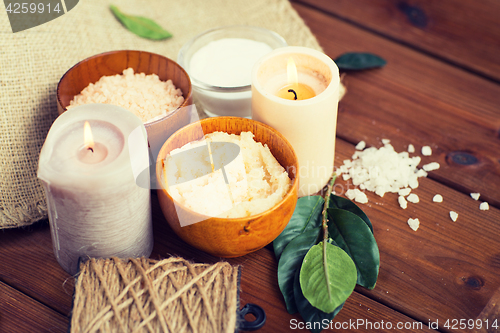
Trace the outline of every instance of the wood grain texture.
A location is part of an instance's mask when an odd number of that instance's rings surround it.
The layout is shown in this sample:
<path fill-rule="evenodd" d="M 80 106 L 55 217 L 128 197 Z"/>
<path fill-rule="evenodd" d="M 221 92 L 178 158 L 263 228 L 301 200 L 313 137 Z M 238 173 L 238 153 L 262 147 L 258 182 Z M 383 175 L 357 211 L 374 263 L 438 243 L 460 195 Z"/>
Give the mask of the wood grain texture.
<path fill-rule="evenodd" d="M 4 333 L 15 332 L 66 332 L 69 324 L 69 318 L 49 308 L 2 282 L 0 282 L 0 332 L 6 332 Z"/>
<path fill-rule="evenodd" d="M 466 195 L 453 190 L 428 178 L 419 178 L 420 186 L 411 192 L 419 196 L 420 202 L 416 204 L 409 203 L 406 210 L 401 209 L 397 201 L 398 194 L 388 193 L 382 198 L 367 190 L 369 204 L 358 204 L 371 220 L 380 252 L 381 262 L 379 278 L 376 288 L 372 291 L 358 290 L 364 294 L 397 310 L 423 322 L 439 320 L 442 325 L 448 319 L 458 318 L 475 319 L 490 300 L 491 296 L 500 286 L 500 241 L 497 236 L 500 232 L 500 210 L 492 208 L 488 211 L 479 211 L 479 202 Z M 350 159 L 355 149 L 341 140 L 337 140 L 336 166 L 340 166 L 345 159 Z M 340 196 L 353 187 L 352 183 L 337 179 L 334 189 Z M 420 218 L 420 227 L 415 233 L 407 224 L 408 218 Z M 432 199 L 435 194 L 441 194 L 444 198 L 443 203 L 433 203 Z M 460 215 L 455 223 L 450 219 L 449 213 L 452 209 Z"/>
<path fill-rule="evenodd" d="M 483 199 L 500 208 L 500 140 L 498 135 L 500 127 L 500 111 L 499 107 L 500 85 L 488 81 L 383 38 L 354 27 L 310 8 L 295 4 L 294 7 L 316 35 L 325 52 L 333 58 L 343 53 L 356 50 L 375 53 L 386 59 L 388 63 L 384 68 L 356 73 L 348 73 L 344 79 L 348 92 L 339 105 L 337 135 L 353 144 L 364 139 L 368 145 L 377 145 L 382 137 L 391 139 L 399 150 L 412 142 L 419 151 L 423 145 L 431 145 L 434 155 L 423 159 L 424 164 L 436 160 L 442 167 L 430 177 L 465 193 L 480 192 Z M 458 153 L 466 153 L 475 159 L 475 164 L 463 165 L 454 162 L 452 157 Z"/>
<path fill-rule="evenodd" d="M 48 221 L 44 220 L 23 229 L 17 229 L 7 230 L 0 233 L 0 280 L 38 301 L 65 315 L 69 315 L 71 308 L 74 285 L 74 279 L 63 270 L 57 262 L 52 247 L 52 243 Z"/>
<path fill-rule="evenodd" d="M 252 303 L 259 305 L 266 311 L 267 320 L 265 326 L 258 332 L 290 332 L 291 323 L 302 322 L 298 314 L 292 315 L 287 313 L 284 301 L 279 290 L 277 279 L 277 265 L 273 251 L 266 247 L 256 252 L 251 253 L 243 257 L 226 259 L 230 264 L 242 266 L 241 289 L 241 305 Z M 398 322 L 409 323 L 413 326 L 407 332 L 424 332 L 431 331 L 426 327 L 427 321 L 420 323 L 408 317 L 354 291 L 342 310 L 337 316 L 333 322 L 348 323 L 358 319 L 372 322 L 392 322 L 395 326 Z M 155 244 L 152 255 L 153 259 L 162 258 L 168 255 L 179 255 L 196 262 L 214 263 L 222 259 L 200 251 L 185 243 L 177 237 L 168 224 L 158 208 L 155 198 L 153 196 L 153 216 L 155 232 Z M 370 332 L 374 330 L 360 326 L 358 329 L 344 331 L 361 332 Z M 339 330 L 328 329 L 323 332 L 334 332 Z M 392 331 L 387 328 L 379 331 L 384 332 Z M 296 330 L 299 331 L 308 332 L 308 330 Z"/>
<path fill-rule="evenodd" d="M 498 327 L 500 327 L 500 289 L 498 289 L 493 295 L 488 303 L 480 314 L 476 320 L 479 320 L 483 322 L 483 325 L 476 325 L 474 329 L 473 328 L 473 333 L 492 333 L 498 331 Z"/>
<path fill-rule="evenodd" d="M 2 261 L 0 268 L 0 279 L 61 313 L 70 314 L 74 280 L 60 268 L 52 252 L 50 234 L 48 223 L 41 222 L 32 226 L 32 232 L 20 230 L 7 230 L 0 234 L 0 257 Z M 247 256 L 225 260 L 234 265 L 242 265 L 241 290 L 241 306 L 247 303 L 254 303 L 264 308 L 268 319 L 265 325 L 259 332 L 289 332 L 291 323 L 301 322 L 300 316 L 288 314 L 278 287 L 277 278 L 277 263 L 271 250 L 264 248 Z M 334 321 L 344 326 L 358 319 L 373 323 L 382 321 L 391 322 L 394 326 L 401 322 L 412 326 L 404 332 L 429 332 L 426 321 L 421 323 L 355 291 Z M 156 195 L 152 195 L 152 200 L 155 237 L 155 244 L 151 258 L 160 259 L 175 255 L 195 262 L 214 263 L 222 259 L 200 251 L 187 244 L 174 234 L 162 214 Z M 361 332 L 373 332 L 369 327 L 359 326 L 358 328 L 344 331 Z M 33 279 L 34 268 L 42 279 Z M 5 303 L 0 302 L 0 313 L 4 312 Z M 53 332 L 66 332 L 66 326 L 62 329 L 53 329 Z M 395 331 L 387 328 L 379 331 L 384 332 Z M 339 331 L 329 329 L 324 332 L 332 332 Z M 304 329 L 297 331 L 308 332 Z"/>
<path fill-rule="evenodd" d="M 447 61 L 481 74 L 500 82 L 500 26 L 497 21 L 500 16 L 500 2 L 493 0 L 472 1 L 450 0 L 435 1 L 431 0 L 339 0 L 335 1 L 315 0 L 297 0 L 297 2 L 310 5 L 367 29 L 371 30 L 395 40 L 402 44 L 406 44 Z M 364 43 L 360 43 L 358 47 L 363 47 Z"/>
<path fill-rule="evenodd" d="M 174 133 L 165 143 L 159 153 L 156 165 L 156 172 L 157 182 L 165 187 L 165 167 L 164 160 L 171 151 L 181 147 L 190 142 L 200 140 L 204 135 L 219 131 L 237 135 L 249 131 L 254 134 L 254 140 L 267 146 L 284 169 L 289 171 L 291 184 L 287 193 L 273 208 L 267 211 L 247 217 L 229 219 L 216 217 L 208 217 L 193 211 L 177 202 L 173 199 L 164 187 L 157 191 L 161 207 L 172 229 L 186 242 L 214 255 L 224 257 L 237 257 L 258 250 L 271 242 L 283 231 L 291 217 L 297 201 L 298 183 L 298 178 L 295 173 L 298 169 L 298 160 L 290 143 L 276 130 L 262 123 L 249 119 L 234 117 L 217 117 L 204 119 L 200 121 L 189 125 Z M 229 152 L 224 152 L 225 156 L 228 156 Z"/>

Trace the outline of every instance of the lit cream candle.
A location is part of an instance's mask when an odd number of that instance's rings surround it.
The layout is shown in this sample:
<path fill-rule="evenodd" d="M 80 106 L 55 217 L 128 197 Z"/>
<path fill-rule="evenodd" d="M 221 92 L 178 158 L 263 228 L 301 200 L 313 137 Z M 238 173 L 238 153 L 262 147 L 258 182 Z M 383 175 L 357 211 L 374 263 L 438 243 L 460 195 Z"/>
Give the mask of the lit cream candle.
<path fill-rule="evenodd" d="M 252 118 L 273 127 L 283 134 L 292 145 L 297 155 L 299 163 L 299 196 L 311 195 L 319 191 L 325 186 L 333 171 L 338 100 L 340 81 L 338 68 L 332 59 L 320 52 L 312 49 L 301 47 L 288 47 L 277 49 L 260 59 L 255 65 L 252 72 Z M 296 79 L 290 78 L 289 59 L 292 59 L 296 66 Z M 298 90 L 297 99 L 294 97 Z"/>
<path fill-rule="evenodd" d="M 104 258 L 114 256 L 123 258 L 149 256 L 152 250 L 153 240 L 149 182 L 143 182 L 140 187 L 136 182 L 139 175 L 149 175 L 148 147 L 145 128 L 140 119 L 130 112 L 120 107 L 106 104 L 88 104 L 70 109 L 57 118 L 50 129 L 40 154 L 38 176 L 42 181 L 45 189 L 55 256 L 64 270 L 72 275 L 77 272 L 79 259 L 89 257 Z"/>

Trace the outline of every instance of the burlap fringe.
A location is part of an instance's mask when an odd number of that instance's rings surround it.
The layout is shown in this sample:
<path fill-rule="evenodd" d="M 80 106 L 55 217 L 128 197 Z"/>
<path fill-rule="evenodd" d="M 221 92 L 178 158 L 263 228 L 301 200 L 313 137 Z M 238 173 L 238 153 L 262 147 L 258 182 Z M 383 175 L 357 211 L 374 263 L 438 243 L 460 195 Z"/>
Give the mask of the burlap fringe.
<path fill-rule="evenodd" d="M 239 278 L 239 267 L 234 267 L 226 262 L 219 262 L 213 265 L 205 264 L 193 264 L 181 258 L 171 258 L 160 261 L 141 258 L 125 260 L 114 258 L 110 259 L 91 259 L 81 264 L 81 270 L 77 279 L 71 323 L 71 333 L 110 332 L 163 332 L 233 333 L 236 329 L 237 322 Z"/>

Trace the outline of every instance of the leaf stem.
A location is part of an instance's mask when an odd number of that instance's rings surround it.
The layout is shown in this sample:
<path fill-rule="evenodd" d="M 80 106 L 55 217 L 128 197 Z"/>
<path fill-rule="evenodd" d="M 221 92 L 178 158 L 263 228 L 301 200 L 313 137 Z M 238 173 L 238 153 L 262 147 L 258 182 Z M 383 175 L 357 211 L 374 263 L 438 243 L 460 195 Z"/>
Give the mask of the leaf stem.
<path fill-rule="evenodd" d="M 332 194 L 333 185 L 337 176 L 334 172 L 330 181 L 327 186 L 327 190 L 326 190 L 324 207 L 322 213 L 322 225 L 324 233 L 324 241 L 328 241 L 328 220 L 327 209 L 329 205 L 330 197 L 331 192 Z"/>
<path fill-rule="evenodd" d="M 328 296 L 331 301 L 332 296 L 329 281 L 329 276 L 327 266 L 327 255 L 328 229 L 328 224 L 327 209 L 329 205 L 330 197 L 336 177 L 335 171 L 333 172 L 331 180 L 328 184 L 325 196 L 325 201 L 323 210 L 322 215 L 322 225 L 324 234 L 323 241 L 323 264 L 327 287 Z"/>

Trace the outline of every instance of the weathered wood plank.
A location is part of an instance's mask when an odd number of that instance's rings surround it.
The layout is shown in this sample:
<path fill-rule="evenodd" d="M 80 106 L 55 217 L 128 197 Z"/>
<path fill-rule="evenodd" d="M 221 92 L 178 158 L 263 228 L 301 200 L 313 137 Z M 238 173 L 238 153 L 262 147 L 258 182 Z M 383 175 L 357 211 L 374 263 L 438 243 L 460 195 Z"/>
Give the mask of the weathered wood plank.
<path fill-rule="evenodd" d="M 267 320 L 265 326 L 259 331 L 266 332 L 289 332 L 292 328 L 299 327 L 300 315 L 291 315 L 287 313 L 284 302 L 279 290 L 277 279 L 277 264 L 273 252 L 265 248 L 240 258 L 224 259 L 232 264 L 237 265 L 242 265 L 241 292 L 241 304 L 253 303 L 262 307 L 266 312 Z M 335 321 L 344 326 L 358 319 L 365 321 L 351 331 L 372 332 L 371 326 L 365 327 L 367 322 L 375 323 L 390 322 L 395 326 L 400 322 L 409 324 L 408 332 L 420 332 L 433 331 L 427 328 L 428 320 L 421 323 L 410 318 L 358 293 L 354 292 L 334 321 L 325 332 L 339 331 L 335 327 Z M 221 259 L 201 252 L 186 244 L 175 236 L 165 220 L 160 210 L 154 208 L 155 233 L 159 232 L 160 237 L 155 237 L 155 244 L 154 253 L 162 257 L 168 254 L 177 255 L 200 262 L 214 262 Z M 380 331 L 392 331 L 385 326 Z M 155 199 L 152 206 L 156 205 Z"/>
<path fill-rule="evenodd" d="M 0 279 L 62 313 L 70 313 L 73 283 L 72 278 L 61 269 L 55 260 L 50 243 L 50 231 L 47 224 L 40 223 L 33 226 L 31 232 L 20 230 L 7 230 L 0 234 L 0 257 L 2 261 L 0 268 Z M 242 265 L 241 292 L 241 304 L 254 303 L 263 307 L 268 317 L 267 323 L 261 332 L 290 332 L 290 325 L 299 325 L 300 319 L 299 315 L 291 315 L 286 312 L 285 306 L 277 284 L 277 263 L 271 250 L 264 248 L 252 254 L 239 258 L 227 259 L 231 264 Z M 335 320 L 340 325 L 359 319 L 372 323 L 391 322 L 394 326 L 399 322 L 412 326 L 407 332 L 431 331 L 426 326 L 427 322 L 420 323 L 355 291 Z M 153 213 L 155 236 L 155 245 L 152 258 L 159 259 L 175 254 L 197 262 L 213 263 L 221 259 L 196 250 L 178 238 L 167 225 L 159 207 L 156 196 L 153 196 Z M 366 328 L 360 324 L 355 331 L 371 332 L 370 327 Z M 37 272 L 44 279 L 33 279 L 33 271 Z M 391 331 L 386 327 L 385 331 Z"/>
<path fill-rule="evenodd" d="M 49 308 L 2 282 L 0 282 L 0 332 L 63 332 L 67 332 L 69 322 L 69 318 Z"/>
<path fill-rule="evenodd" d="M 401 209 L 397 201 L 398 194 L 387 193 L 383 198 L 366 191 L 370 203 L 360 206 L 372 221 L 381 256 L 381 265 L 379 279 L 376 288 L 372 291 L 361 289 L 362 293 L 382 302 L 397 310 L 423 322 L 439 320 L 441 330 L 447 319 L 475 319 L 490 300 L 491 296 L 500 285 L 500 241 L 497 236 L 500 232 L 500 210 L 492 208 L 488 211 L 479 211 L 479 202 L 466 195 L 453 190 L 428 178 L 420 178 L 420 186 L 412 191 L 419 196 L 420 202 L 416 204 L 409 203 L 406 210 Z M 341 140 L 337 140 L 335 166 L 341 166 L 343 160 L 351 158 L 354 148 Z M 351 183 L 338 178 L 335 188 L 339 196 L 352 187 Z M 407 224 L 408 218 L 420 218 L 420 227 L 415 233 Z M 441 194 L 444 198 L 443 203 L 435 203 L 431 201 L 435 194 Z M 449 214 L 453 210 L 459 214 L 456 223 L 451 220 Z"/>
<path fill-rule="evenodd" d="M 433 174 L 433 178 L 465 193 L 480 192 L 483 199 L 500 208 L 500 142 L 499 138 L 500 120 L 500 85 L 491 82 L 431 58 L 406 47 L 377 36 L 302 5 L 294 4 L 295 8 L 316 35 L 325 52 L 333 58 L 347 51 L 365 51 L 379 54 L 388 61 L 387 65 L 381 69 L 347 74 L 345 81 L 348 92 L 340 104 L 337 131 L 337 135 L 352 143 L 364 140 L 371 145 L 377 144 L 382 137 L 393 140 L 400 148 L 411 143 L 419 150 L 424 144 L 433 147 L 433 156 L 425 158 L 423 162 L 438 161 L 442 168 Z M 475 163 L 468 165 L 457 164 L 452 158 L 460 152 L 466 152 Z"/>
<path fill-rule="evenodd" d="M 22 229 L 1 230 L 0 235 L 0 280 L 19 290 L 27 295 L 65 315 L 69 315 L 71 308 L 74 285 L 74 279 L 65 272 L 58 264 L 53 253 L 49 225 L 45 220 Z"/>
<path fill-rule="evenodd" d="M 348 21 L 424 51 L 468 69 L 500 81 L 500 26 L 498 22 L 500 15 L 500 2 L 493 0 L 472 1 L 450 0 L 433 1 L 429 0 L 400 1 L 396 0 L 338 0 L 334 1 L 314 0 L 297 0 L 297 2 L 308 4 Z"/>

